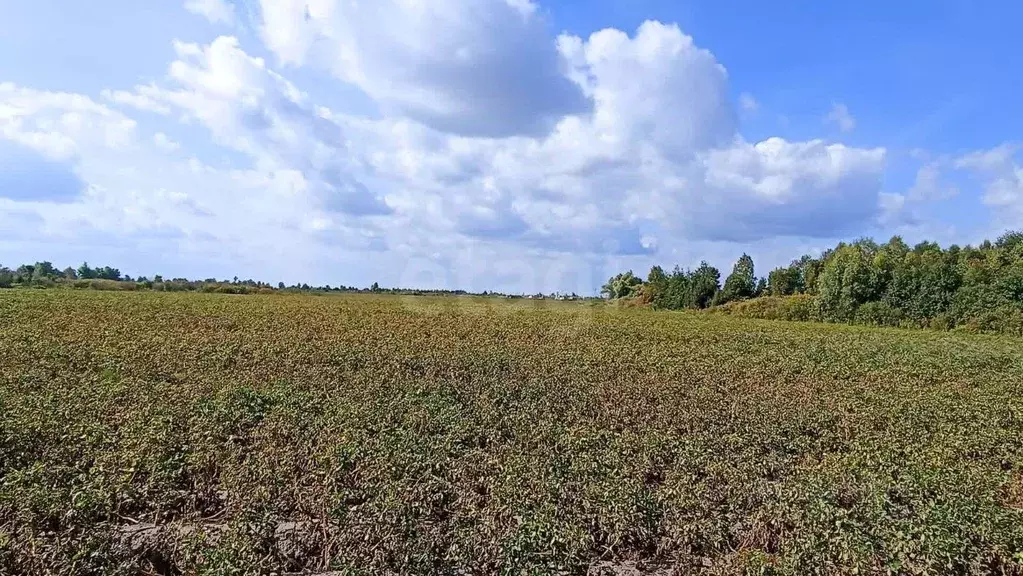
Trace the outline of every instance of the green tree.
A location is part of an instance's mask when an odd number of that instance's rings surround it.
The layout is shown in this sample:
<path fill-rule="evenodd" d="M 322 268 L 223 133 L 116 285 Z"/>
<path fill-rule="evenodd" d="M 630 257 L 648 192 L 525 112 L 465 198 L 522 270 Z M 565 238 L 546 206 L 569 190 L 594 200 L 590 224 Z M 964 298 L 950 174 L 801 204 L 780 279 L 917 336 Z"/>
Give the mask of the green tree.
<path fill-rule="evenodd" d="M 688 306 L 691 283 L 691 274 L 677 266 L 675 266 L 671 274 L 666 276 L 664 293 L 661 295 L 660 308 L 675 310 L 682 309 Z"/>
<path fill-rule="evenodd" d="M 653 307 L 660 309 L 668 309 L 670 304 L 668 297 L 669 279 L 661 267 L 655 265 L 651 269 L 647 277 L 646 285 Z"/>
<path fill-rule="evenodd" d="M 920 245 L 912 251 L 906 254 L 903 259 L 893 270 L 891 279 L 881 299 L 889 305 L 903 311 L 906 317 L 923 324 L 938 316 L 949 312 L 956 292 L 962 284 L 962 274 L 956 258 L 944 252 L 935 245 Z"/>
<path fill-rule="evenodd" d="M 1005 307 L 1007 303 L 995 286 L 988 284 L 964 285 L 955 293 L 949 308 L 949 316 L 956 325 L 965 325 L 976 319 L 983 317 L 987 313 Z"/>
<path fill-rule="evenodd" d="M 1001 270 L 995 283 L 995 287 L 998 292 L 1005 301 L 1017 304 L 1023 304 L 1023 259 L 1006 267 Z"/>
<path fill-rule="evenodd" d="M 78 268 L 77 272 L 79 279 L 94 279 L 97 277 L 95 271 L 89 266 L 87 262 L 83 262 L 83 264 Z"/>
<path fill-rule="evenodd" d="M 703 260 L 698 268 L 690 274 L 688 290 L 686 301 L 686 307 L 700 309 L 707 308 L 712 302 L 720 287 L 720 271 Z"/>
<path fill-rule="evenodd" d="M 643 283 L 641 279 L 635 276 L 633 272 L 630 270 L 612 277 L 608 281 L 601 289 L 601 295 L 612 300 L 634 296 L 639 288 Z"/>
<path fill-rule="evenodd" d="M 874 274 L 871 265 L 872 255 L 870 244 L 858 242 L 851 245 L 840 245 L 824 264 L 817 282 L 817 288 L 821 310 L 826 320 L 835 321 L 849 321 L 853 319 L 858 306 L 873 299 L 875 295 Z"/>
<path fill-rule="evenodd" d="M 121 281 L 121 273 L 118 269 L 107 266 L 95 269 L 93 273 L 96 278 L 115 281 Z"/>
<path fill-rule="evenodd" d="M 829 250 L 823 253 L 820 258 L 814 258 L 808 255 L 803 256 L 792 265 L 799 267 L 799 290 L 795 293 L 808 294 L 817 294 L 819 278 L 824 266 L 824 262 L 830 257 L 834 250 Z"/>
<path fill-rule="evenodd" d="M 752 257 L 744 253 L 735 264 L 732 272 L 726 279 L 723 287 L 715 300 L 716 304 L 723 304 L 728 302 L 752 298 L 756 292 L 757 284 Z"/>
<path fill-rule="evenodd" d="M 52 285 L 54 281 L 58 278 L 60 274 L 58 270 L 53 266 L 51 262 L 45 261 L 34 264 L 32 268 L 31 284 L 35 286 L 46 287 Z"/>
<path fill-rule="evenodd" d="M 55 280 L 59 275 L 58 270 L 54 268 L 53 264 L 47 260 L 43 262 L 38 262 L 33 266 L 32 279 L 35 282 L 42 282 L 48 280 Z"/>
<path fill-rule="evenodd" d="M 23 264 L 14 271 L 14 278 L 13 282 L 17 284 L 29 284 L 32 280 L 34 272 L 34 265 Z"/>
<path fill-rule="evenodd" d="M 884 294 L 895 276 L 898 270 L 903 264 L 909 252 L 909 248 L 900 236 L 893 236 L 887 243 L 879 247 L 874 254 L 872 263 L 873 273 L 873 283 L 879 294 Z"/>
<path fill-rule="evenodd" d="M 9 288 L 13 285 L 14 281 L 14 273 L 10 269 L 6 267 L 0 266 L 0 288 Z"/>
<path fill-rule="evenodd" d="M 772 296 L 786 296 L 796 294 L 800 292 L 802 287 L 802 283 L 801 279 L 802 275 L 800 267 L 794 263 L 788 267 L 778 268 L 770 272 L 767 279 L 767 292 Z"/>
<path fill-rule="evenodd" d="M 768 288 L 767 279 L 761 276 L 758 280 L 754 294 L 754 297 L 759 297 L 764 296 L 768 294 Z"/>
<path fill-rule="evenodd" d="M 1008 231 L 999 237 L 995 243 L 995 247 L 1008 252 L 1019 252 L 1019 257 L 1023 257 L 1023 249 L 1023 231 Z"/>

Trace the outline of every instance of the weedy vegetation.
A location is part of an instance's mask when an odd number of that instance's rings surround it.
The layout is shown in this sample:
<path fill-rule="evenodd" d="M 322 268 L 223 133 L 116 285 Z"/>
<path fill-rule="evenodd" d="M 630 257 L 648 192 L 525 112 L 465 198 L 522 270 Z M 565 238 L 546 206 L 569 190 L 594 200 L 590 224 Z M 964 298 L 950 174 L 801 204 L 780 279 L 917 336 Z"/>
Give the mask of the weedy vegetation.
<path fill-rule="evenodd" d="M 333 570 L 347 574 L 581 574 L 600 566 L 644 566 L 674 574 L 1021 574 L 1023 551 L 1023 343 L 1014 337 L 752 320 L 727 316 L 574 303 L 356 295 L 248 295 L 25 290 L 0 293 L 0 574 L 277 574 Z"/>

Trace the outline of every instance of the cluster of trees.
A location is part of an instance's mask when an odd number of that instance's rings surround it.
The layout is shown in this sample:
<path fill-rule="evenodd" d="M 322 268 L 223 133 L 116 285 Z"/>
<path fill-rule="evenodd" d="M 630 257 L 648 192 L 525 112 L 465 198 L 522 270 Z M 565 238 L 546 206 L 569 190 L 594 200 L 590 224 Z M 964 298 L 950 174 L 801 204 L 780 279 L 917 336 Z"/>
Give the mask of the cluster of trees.
<path fill-rule="evenodd" d="M 0 287 L 9 287 L 15 285 L 30 285 L 43 286 L 61 281 L 72 281 L 82 279 L 99 279 L 117 281 L 123 280 L 119 269 L 109 267 L 93 268 L 84 263 L 76 269 L 69 267 L 59 271 L 51 262 L 38 262 L 34 264 L 24 264 L 13 270 L 0 265 Z"/>
<path fill-rule="evenodd" d="M 275 290 L 271 284 L 252 280 L 240 280 L 236 277 L 232 280 L 219 280 L 212 278 L 201 280 L 192 280 L 185 278 L 164 279 L 161 275 L 156 275 L 151 279 L 144 276 L 133 278 L 129 275 L 123 274 L 119 269 L 107 266 L 93 267 L 85 262 L 77 268 L 67 267 L 62 270 L 47 261 L 30 264 L 23 264 L 14 269 L 0 265 L 0 288 L 24 287 L 45 288 L 60 286 L 68 286 L 81 289 L 118 290 L 198 291 L 234 293 L 244 293 Z M 306 285 L 289 287 L 280 282 L 277 289 L 308 290 L 316 289 Z"/>
<path fill-rule="evenodd" d="M 660 309 L 703 309 L 765 297 L 759 304 L 723 307 L 746 315 L 768 314 L 772 317 L 898 326 L 969 327 L 979 330 L 1023 333 L 1023 232 L 1008 232 L 993 242 L 986 241 L 977 246 L 943 248 L 934 242 L 922 242 L 910 248 L 899 236 L 881 245 L 868 238 L 840 244 L 817 257 L 806 255 L 758 279 L 752 258 L 743 253 L 722 284 L 720 271 L 704 261 L 694 269 L 674 268 L 670 273 L 655 265 L 644 280 L 628 270 L 609 279 L 600 292 L 606 299 L 630 301 Z M 287 291 L 369 292 L 412 295 L 436 294 L 463 295 L 471 293 L 461 290 L 422 290 L 380 287 L 376 282 L 369 288 L 272 284 L 250 280 L 201 280 L 130 277 L 109 266 L 94 268 L 85 263 L 76 268 L 59 269 L 48 261 L 11 268 L 0 266 L 0 288 L 70 286 L 75 288 L 243 293 Z"/>
<path fill-rule="evenodd" d="M 834 322 L 850 322 L 879 325 L 932 327 L 945 329 L 963 325 L 982 330 L 1023 332 L 1023 232 L 1008 232 L 993 242 L 987 240 L 978 246 L 944 248 L 933 242 L 922 242 L 910 248 L 898 235 L 882 245 L 868 238 L 840 244 L 817 257 L 806 255 L 757 279 L 751 257 L 743 254 L 722 286 L 719 271 L 705 262 L 693 271 L 676 268 L 670 275 L 655 265 L 644 282 L 629 271 L 611 278 L 603 288 L 603 296 L 613 299 L 632 298 L 661 309 L 704 308 L 765 296 L 780 297 L 797 296 L 801 315 L 810 301 L 810 319 Z"/>
<path fill-rule="evenodd" d="M 973 325 L 977 328 L 1014 331 L 1023 313 L 1023 233 L 1011 231 L 994 242 L 986 241 L 977 247 L 952 246 L 945 250 L 934 242 L 923 242 L 911 248 L 897 236 L 881 246 L 867 239 L 839 246 L 823 256 L 816 275 L 801 275 L 795 286 L 779 287 L 778 294 L 801 293 L 816 295 L 821 318 L 830 321 L 853 321 L 872 324 L 893 325 L 906 324 L 944 328 L 960 325 Z"/>
<path fill-rule="evenodd" d="M 766 291 L 766 279 L 757 279 L 752 258 L 744 253 L 735 264 L 731 273 L 722 286 L 720 270 L 703 261 L 696 269 L 683 269 L 677 266 L 668 274 L 659 266 L 653 266 L 645 282 L 629 271 L 614 276 L 602 287 L 601 294 L 606 298 L 613 299 L 633 298 L 659 309 L 700 309 L 759 296 Z"/>

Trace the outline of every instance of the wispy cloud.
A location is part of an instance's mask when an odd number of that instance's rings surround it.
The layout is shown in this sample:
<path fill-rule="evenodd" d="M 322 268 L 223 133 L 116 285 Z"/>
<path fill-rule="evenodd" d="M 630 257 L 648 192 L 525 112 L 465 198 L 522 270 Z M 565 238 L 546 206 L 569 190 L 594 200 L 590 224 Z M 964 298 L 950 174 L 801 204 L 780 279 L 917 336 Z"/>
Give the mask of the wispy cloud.
<path fill-rule="evenodd" d="M 835 125 L 842 132 L 850 132 L 856 127 L 856 121 L 845 104 L 838 103 L 834 103 L 831 109 L 824 120 L 828 123 Z"/>

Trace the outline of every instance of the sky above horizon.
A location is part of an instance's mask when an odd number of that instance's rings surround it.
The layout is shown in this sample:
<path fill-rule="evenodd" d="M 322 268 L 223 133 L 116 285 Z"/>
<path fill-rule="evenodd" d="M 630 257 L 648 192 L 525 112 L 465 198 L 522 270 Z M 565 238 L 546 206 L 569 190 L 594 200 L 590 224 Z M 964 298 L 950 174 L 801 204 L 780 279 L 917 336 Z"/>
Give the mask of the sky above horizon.
<path fill-rule="evenodd" d="M 112 265 L 131 275 L 241 278 L 290 283 L 402 286 L 593 294 L 610 274 L 631 268 L 644 276 L 652 264 L 694 266 L 704 258 L 726 273 L 740 254 L 753 255 L 759 276 L 799 256 L 862 236 L 967 244 L 1023 227 L 1023 171 L 1018 143 L 1023 117 L 1015 113 L 1023 88 L 1016 59 L 1023 51 L 1020 2 L 949 0 L 846 3 L 631 0 L 105 0 L 0 0 L 0 265 L 46 260 L 59 265 Z"/>

